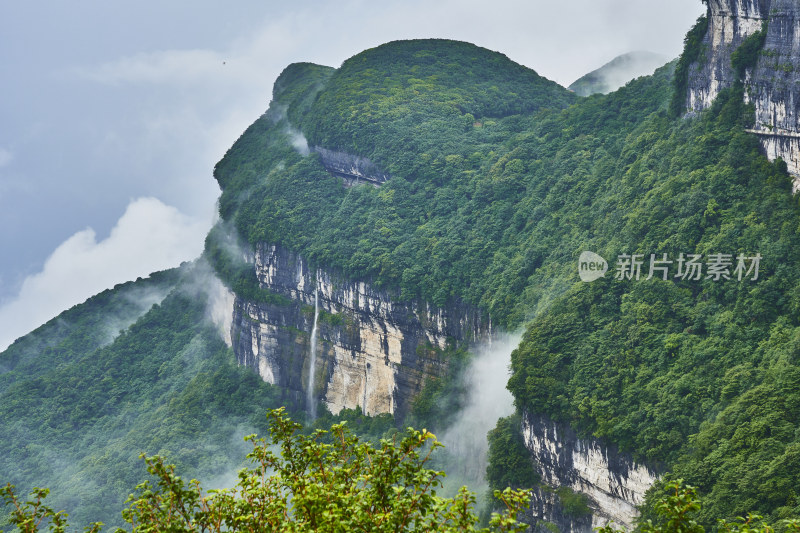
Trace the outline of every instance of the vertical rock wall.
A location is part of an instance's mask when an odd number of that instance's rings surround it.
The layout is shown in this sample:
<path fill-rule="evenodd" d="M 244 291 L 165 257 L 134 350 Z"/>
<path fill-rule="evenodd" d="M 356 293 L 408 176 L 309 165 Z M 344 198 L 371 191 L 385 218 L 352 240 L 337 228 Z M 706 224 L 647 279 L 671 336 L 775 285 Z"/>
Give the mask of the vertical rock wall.
<path fill-rule="evenodd" d="M 249 301 L 236 297 L 231 339 L 239 363 L 255 369 L 265 381 L 282 386 L 299 402 L 308 386 L 310 335 L 313 322 L 315 287 L 319 292 L 318 347 L 315 390 L 315 396 L 322 399 L 334 414 L 345 408 L 360 407 L 366 414 L 391 413 L 404 416 L 427 379 L 444 374 L 447 363 L 438 356 L 450 343 L 476 340 L 489 334 L 488 325 L 476 311 L 468 306 L 455 304 L 445 309 L 434 308 L 424 303 L 396 303 L 389 293 L 374 289 L 367 283 L 350 281 L 321 269 L 310 269 L 304 258 L 283 248 L 262 243 L 255 249 L 255 270 L 261 286 L 282 297 L 271 303 Z"/>
<path fill-rule="evenodd" d="M 526 446 L 533 455 L 543 482 L 554 488 L 565 486 L 588 497 L 592 516 L 566 516 L 560 510 L 552 494 L 541 492 L 535 494 L 531 508 L 540 510 L 539 518 L 556 524 L 563 531 L 590 533 L 593 527 L 603 526 L 610 521 L 631 531 L 638 512 L 636 507 L 643 502 L 645 493 L 657 479 L 657 474 L 646 466 L 635 463 L 629 455 L 624 454 L 596 439 L 580 439 L 570 427 L 556 423 L 542 415 L 523 413 L 522 431 Z"/>
<path fill-rule="evenodd" d="M 746 38 L 762 28 L 762 22 L 767 21 L 766 41 L 754 67 L 745 73 L 746 101 L 753 104 L 755 109 L 755 123 L 750 131 L 758 135 L 763 151 L 771 161 L 781 157 L 786 162 L 789 172 L 800 178 L 800 4 L 795 0 L 708 0 L 708 30 L 703 42 L 703 48 L 697 61 L 690 66 L 686 102 L 689 112 L 699 112 L 709 107 L 720 91 L 733 85 L 738 77 L 731 64 L 731 55 Z"/>
<path fill-rule="evenodd" d="M 762 22 L 768 11 L 768 0 L 708 0 L 707 4 L 708 30 L 703 41 L 703 48 L 697 61 L 690 66 L 686 106 L 689 111 L 698 112 L 710 107 L 714 100 L 721 90 L 732 86 L 736 80 L 736 74 L 731 64 L 731 55 L 746 38 L 761 29 Z"/>
<path fill-rule="evenodd" d="M 768 15 L 768 29 L 764 46 L 757 63 L 747 79 L 746 99 L 755 105 L 755 122 L 752 131 L 758 134 L 764 151 L 771 160 L 782 158 L 787 164 L 789 172 L 800 178 L 800 3 L 793 0 L 771 0 Z M 795 190 L 799 186 L 796 179 Z"/>

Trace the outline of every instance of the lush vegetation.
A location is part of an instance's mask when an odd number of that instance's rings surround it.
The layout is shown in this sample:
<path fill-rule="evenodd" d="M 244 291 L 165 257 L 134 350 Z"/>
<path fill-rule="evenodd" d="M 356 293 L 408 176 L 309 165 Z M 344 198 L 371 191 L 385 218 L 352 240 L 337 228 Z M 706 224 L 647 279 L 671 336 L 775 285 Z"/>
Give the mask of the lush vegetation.
<path fill-rule="evenodd" d="M 273 292 L 261 287 L 252 264 L 244 260 L 242 248 L 234 232 L 229 231 L 224 224 L 216 224 L 209 232 L 205 241 L 205 249 L 203 257 L 210 265 L 219 279 L 236 295 L 249 301 L 285 306 L 290 305 L 291 301 L 289 298 Z"/>
<path fill-rule="evenodd" d="M 721 94 L 712 108 L 693 119 L 680 119 L 689 65 L 701 57 L 704 20 L 690 30 L 682 59 L 611 94 L 581 99 L 498 54 L 463 43 L 427 40 L 392 43 L 356 55 L 336 70 L 309 64 L 290 65 L 277 80 L 271 108 L 247 130 L 216 167 L 223 223 L 208 237 L 206 255 L 220 276 L 245 297 L 280 304 L 280 298 L 260 290 L 253 274 L 236 259 L 237 242 L 224 229 L 233 228 L 246 247 L 260 241 L 287 246 L 315 263 L 396 291 L 399 299 L 421 298 L 438 305 L 460 298 L 486 311 L 495 325 L 510 328 L 526 324 L 526 334 L 514 356 L 510 386 L 520 410 L 537 411 L 573 426 L 581 435 L 601 437 L 661 469 L 677 472 L 707 496 L 690 529 L 714 526 L 716 519 L 757 511 L 773 521 L 800 514 L 795 484 L 800 477 L 800 283 L 793 269 L 800 261 L 800 213 L 783 163 L 772 164 L 759 154 L 757 140 L 742 130 L 753 117 L 738 86 Z M 204 298 L 183 275 L 174 274 L 176 288 L 111 343 L 86 330 L 100 325 L 99 307 L 40 347 L 32 337 L 0 356 L 0 417 L 5 437 L 0 444 L 0 477 L 29 487 L 33 480 L 66 495 L 65 487 L 104 492 L 117 503 L 136 476 L 132 449 L 167 455 L 193 477 L 220 475 L 237 463 L 230 437 L 242 427 L 260 427 L 255 414 L 283 402 L 278 393 L 235 362 L 205 318 Z M 368 157 L 393 176 L 385 185 L 344 187 L 340 179 L 326 171 L 318 156 L 296 148 L 299 131 L 313 144 Z M 505 419 L 492 434 L 493 458 L 489 474 L 494 483 L 534 484 L 512 420 Z M 679 254 L 709 256 L 731 253 L 730 279 L 676 277 Z M 437 418 L 459 387 L 444 379 L 430 386 L 416 404 L 416 416 Z M 575 271 L 578 255 L 588 249 L 608 259 L 610 272 L 592 283 L 580 283 Z M 374 441 L 398 433 L 390 420 L 346 412 L 341 415 L 364 428 Z M 642 255 L 642 279 L 616 279 L 616 259 L 622 254 Z M 736 279 L 736 255 L 762 255 L 758 279 Z M 646 279 L 651 254 L 673 260 L 668 279 Z M 103 518 L 109 504 L 84 506 L 80 519 Z M 577 515 L 585 509 L 580 496 L 563 491 L 561 497 Z M 645 511 L 655 517 L 661 507 L 655 489 Z M 746 65 L 751 54 L 745 49 L 738 57 Z"/>
<path fill-rule="evenodd" d="M 576 97 L 556 84 L 539 76 L 534 71 L 512 62 L 504 55 L 461 42 L 434 40 L 413 40 L 389 43 L 361 53 L 345 61 L 319 93 L 306 116 L 298 123 L 312 144 L 356 153 L 370 158 L 390 172 L 406 175 L 414 168 L 425 168 L 424 159 L 415 161 L 421 153 L 434 157 L 460 154 L 465 148 L 460 142 L 466 133 L 474 130 L 476 121 L 530 113 L 546 107 L 562 108 L 574 101 Z"/>
<path fill-rule="evenodd" d="M 201 266 L 186 265 L 182 269 L 166 272 L 101 293 L 26 337 L 3 353 L 3 361 L 16 360 L 17 364 L 0 376 L 0 478 L 27 491 L 34 486 L 48 486 L 54 490 L 54 504 L 69 510 L 78 521 L 100 520 L 108 524 L 121 524 L 119 511 L 134 484 L 141 478 L 140 453 L 168 455 L 187 474 L 217 485 L 226 483 L 241 463 L 245 450 L 240 437 L 255 430 L 265 430 L 264 410 L 283 404 L 279 392 L 262 382 L 254 373 L 239 367 L 214 326 L 207 319 L 206 290 L 209 279 Z M 118 316 L 128 316 L 127 328 L 115 338 L 107 337 L 107 324 L 119 325 Z M 36 342 L 48 346 L 32 355 L 28 345 Z M 155 292 L 158 302 L 149 309 L 141 309 L 143 300 L 152 305 L 150 295 Z M 10 517 L 8 509 L 0 510 L 0 529 Z"/>
<path fill-rule="evenodd" d="M 757 140 L 743 131 L 753 112 L 742 104 L 741 87 L 722 93 L 713 107 L 695 119 L 677 119 L 669 109 L 691 62 L 701 57 L 704 20 L 690 32 L 675 78 L 670 65 L 607 96 L 591 96 L 561 110 L 574 99 L 540 79 L 534 89 L 538 104 L 529 106 L 512 75 L 491 78 L 508 100 L 491 107 L 486 76 L 471 76 L 474 53 L 459 43 L 424 41 L 394 43 L 358 55 L 333 74 L 316 70 L 277 85 L 307 96 L 309 86 L 318 94 L 293 124 L 314 143 L 372 158 L 394 176 L 384 185 L 345 188 L 315 157 L 290 151 L 285 116 L 263 124 L 258 137 L 247 131 L 216 169 L 224 198 L 238 198 L 239 210 L 223 214 L 249 242 L 266 241 L 294 248 L 312 261 L 396 290 L 400 299 L 422 298 L 437 304 L 460 298 L 483 308 L 497 325 L 513 327 L 530 320 L 522 345 L 514 354 L 510 386 L 519 408 L 542 412 L 574 426 L 583 435 L 600 436 L 658 467 L 678 471 L 709 495 L 700 520 L 710 526 L 716 517 L 740 515 L 755 509 L 775 519 L 800 513 L 795 494 L 786 487 L 800 477 L 800 464 L 795 460 L 798 394 L 795 349 L 800 287 L 791 267 L 799 261 L 798 210 L 784 166 L 759 156 Z M 759 279 L 732 279 L 675 279 L 681 253 L 709 256 L 718 253 L 762 257 Z M 586 285 L 575 276 L 576 257 L 585 249 L 607 257 L 612 269 L 604 278 Z M 645 257 L 642 279 L 615 280 L 616 257 L 626 253 Z M 667 254 L 673 262 L 669 280 L 646 280 L 650 254 Z M 282 156 L 275 161 L 245 148 L 283 142 Z M 436 78 L 424 77 L 433 56 L 457 64 Z M 246 179 L 228 170 L 256 160 L 262 165 Z M 498 56 L 491 68 L 518 72 L 519 67 Z M 400 60 L 387 62 L 395 46 Z"/>
<path fill-rule="evenodd" d="M 508 417 L 501 418 L 494 429 L 488 433 L 489 447 L 489 463 L 486 474 L 490 487 L 497 489 L 504 487 L 520 488 L 538 486 L 540 479 L 534 468 L 532 456 L 526 447 L 520 431 L 521 417 L 517 414 Z"/>
<path fill-rule="evenodd" d="M 121 330 L 125 329 L 149 309 L 152 304 L 160 302 L 176 283 L 179 276 L 177 270 L 152 273 L 148 278 L 121 284 L 94 296 L 81 305 L 76 305 L 18 340 L 0 354 L 0 391 L 25 375 L 51 370 L 60 364 L 88 354 L 113 340 Z"/>
<path fill-rule="evenodd" d="M 670 89 L 662 82 L 669 74 L 663 71 L 658 78 L 645 80 L 633 90 L 623 90 L 610 100 L 588 99 L 586 105 L 565 118 L 554 112 L 541 115 L 519 114 L 497 119 L 464 112 L 413 121 L 427 126 L 414 134 L 415 145 L 408 145 L 398 139 L 391 143 L 392 163 L 385 167 L 396 175 L 380 189 L 365 187 L 342 188 L 341 180 L 327 173 L 314 155 L 304 158 L 290 149 L 286 120 L 270 121 L 272 109 L 246 132 L 218 165 L 216 175 L 223 189 L 221 215 L 228 216 L 225 206 L 238 202 L 241 208 L 228 218 L 251 244 L 262 240 L 301 250 L 306 258 L 359 279 L 371 279 L 378 285 L 399 289 L 401 299 L 420 297 L 440 305 L 452 298 L 462 298 L 488 309 L 502 325 L 518 324 L 530 311 L 532 301 L 517 305 L 527 278 L 551 251 L 535 240 L 526 226 L 552 241 L 551 227 L 532 228 L 531 212 L 537 199 L 547 197 L 554 174 L 548 162 L 566 148 L 560 143 L 541 143 L 541 136 L 560 139 L 563 127 L 568 138 L 584 129 L 594 139 L 593 122 L 602 123 L 615 143 L 624 139 L 626 127 L 661 107 Z M 346 95 L 338 103 L 356 117 L 359 113 L 358 92 L 333 85 L 339 79 L 333 75 L 319 98 L 330 90 Z M 545 96 L 555 91 L 556 96 L 538 106 L 560 108 L 575 96 L 539 78 Z M 467 76 L 447 80 L 460 92 L 481 92 L 485 77 Z M 376 124 L 388 128 L 399 127 L 391 107 L 370 113 Z M 447 99 L 452 85 L 430 83 L 431 89 L 417 100 Z M 281 141 L 285 145 L 282 157 L 263 156 L 264 147 Z M 502 93 L 513 94 L 516 86 L 499 75 L 492 78 Z M 422 41 L 425 46 L 438 54 L 438 45 L 448 51 L 449 43 Z M 360 125 L 346 125 L 340 134 L 360 135 Z M 253 171 L 230 174 L 230 169 L 258 164 Z M 395 66 L 395 78 L 406 79 L 400 66 Z M 507 69 L 522 68 L 503 58 Z M 379 83 L 394 84 L 391 75 Z M 287 88 L 282 76 L 275 85 Z M 382 53 L 374 61 L 387 61 Z M 586 169 L 592 161 L 582 161 Z"/>
<path fill-rule="evenodd" d="M 731 63 L 740 80 L 744 80 L 747 69 L 752 69 L 755 65 L 766 40 L 768 25 L 768 20 L 763 20 L 761 29 L 756 31 L 746 38 L 736 50 L 731 54 Z"/>
<path fill-rule="evenodd" d="M 650 512 L 651 517 L 643 518 L 637 530 L 646 533 L 672 532 L 681 533 L 703 533 L 707 530 L 697 519 L 698 512 L 702 509 L 703 503 L 697 492 L 696 487 L 686 484 L 682 478 L 674 480 L 665 480 L 658 489 L 659 497 Z M 718 520 L 716 530 L 731 533 L 756 533 L 795 532 L 800 531 L 800 520 L 783 519 L 771 524 L 760 515 L 749 512 L 746 516 L 741 516 L 731 520 L 725 519 Z M 598 533 L 625 533 L 611 524 L 597 529 Z"/>
<path fill-rule="evenodd" d="M 189 531 L 203 532 L 242 531 L 335 532 L 356 531 L 379 532 L 456 532 L 523 531 L 529 526 L 518 519 L 530 496 L 528 491 L 507 489 L 494 495 L 506 507 L 502 512 L 492 514 L 489 528 L 476 528 L 478 518 L 473 511 L 474 497 L 465 487 L 453 499 L 436 496 L 436 490 L 445 474 L 426 468 L 432 452 L 439 444 L 430 432 L 408 429 L 403 439 L 382 440 L 377 446 L 363 443 L 349 432 L 345 424 L 334 425 L 329 431 L 319 430 L 309 437 L 297 433 L 300 428 L 278 410 L 272 412 L 270 445 L 253 435 L 244 438 L 253 442 L 253 451 L 247 456 L 255 466 L 240 470 L 236 487 L 203 492 L 199 480 L 187 481 L 176 475 L 176 468 L 160 456 L 143 456 L 153 480 L 140 483 L 126 503 L 131 503 L 122 513 L 132 532 Z M 643 520 L 637 530 L 643 533 L 704 533 L 706 529 L 695 517 L 703 505 L 695 488 L 678 479 L 665 481 L 650 518 Z M 11 523 L 24 533 L 33 533 L 47 526 L 49 531 L 62 532 L 69 528 L 68 513 L 57 512 L 44 501 L 49 493 L 48 489 L 34 489 L 27 501 L 9 484 L 0 488 L 4 503 L 12 509 Z M 751 514 L 731 520 L 719 520 L 717 531 L 732 533 L 794 533 L 800 530 L 800 521 L 787 518 L 770 525 L 761 515 Z M 612 523 L 595 529 L 600 533 L 626 533 Z M 100 532 L 104 524 L 95 521 L 84 529 L 91 533 Z"/>
<path fill-rule="evenodd" d="M 670 112 L 673 117 L 679 117 L 686 109 L 686 99 L 688 84 L 689 69 L 691 65 L 701 60 L 704 49 L 702 41 L 706 34 L 708 29 L 708 18 L 704 15 L 700 17 L 692 28 L 687 34 L 684 41 L 684 49 L 676 65 L 673 85 L 674 89 L 670 103 Z"/>
<path fill-rule="evenodd" d="M 791 266 L 799 261 L 798 208 L 788 191 L 788 179 L 778 165 L 770 165 L 758 155 L 757 142 L 741 131 L 747 117 L 738 92 L 724 94 L 700 120 L 667 125 L 656 118 L 643 124 L 639 138 L 660 139 L 641 146 L 638 158 L 625 173 L 616 191 L 627 200 L 625 216 L 590 220 L 591 225 L 607 235 L 601 240 L 586 239 L 586 247 L 612 259 L 622 253 L 666 253 L 674 259 L 681 253 L 712 254 L 718 252 L 764 256 L 758 281 L 717 280 L 617 280 L 610 275 L 591 284 L 574 284 L 555 304 L 533 321 L 513 359 L 514 373 L 509 384 L 521 407 L 549 414 L 595 436 L 607 438 L 646 460 L 679 471 L 709 495 L 702 515 L 708 524 L 720 516 L 736 516 L 755 508 L 776 518 L 800 513 L 793 491 L 785 490 L 800 474 L 794 455 L 798 444 L 797 423 L 797 368 L 792 339 L 798 332 L 797 312 L 800 290 Z"/>
<path fill-rule="evenodd" d="M 253 442 L 253 451 L 247 455 L 254 465 L 239 471 L 237 485 L 231 489 L 213 490 L 206 495 L 197 480 L 186 481 L 175 474 L 176 466 L 166 464 L 161 456 L 144 458 L 154 480 L 139 484 L 122 514 L 133 531 L 143 532 L 184 531 L 213 532 L 233 531 L 330 532 L 490 532 L 476 527 L 478 518 L 473 509 L 476 497 L 463 487 L 453 499 L 436 495 L 444 473 L 427 467 L 432 452 L 441 446 L 431 432 L 408 429 L 403 437 L 384 439 L 376 446 L 361 441 L 351 434 L 344 422 L 306 436 L 299 432 L 301 426 L 293 422 L 280 409 L 270 412 L 270 439 L 257 439 L 254 434 L 245 438 Z M 28 505 L 16 495 L 12 486 L 5 486 L 0 494 L 12 508 L 12 522 L 23 531 L 36 531 L 49 521 L 60 531 L 67 527 L 66 516 L 43 504 L 47 491 L 36 489 Z M 507 506 L 504 512 L 491 516 L 491 531 L 521 531 L 528 526 L 516 520 L 516 516 L 527 504 L 529 496 L 525 491 L 509 489 L 494 495 Z M 93 523 L 90 530 L 99 532 L 100 524 Z"/>

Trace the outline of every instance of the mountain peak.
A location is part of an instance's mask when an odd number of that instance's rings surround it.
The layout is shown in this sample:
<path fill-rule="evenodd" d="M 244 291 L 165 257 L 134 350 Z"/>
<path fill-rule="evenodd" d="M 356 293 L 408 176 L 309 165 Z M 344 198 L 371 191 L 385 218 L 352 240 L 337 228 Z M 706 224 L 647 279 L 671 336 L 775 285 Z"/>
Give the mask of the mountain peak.
<path fill-rule="evenodd" d="M 580 96 L 587 96 L 598 93 L 606 94 L 619 88 L 629 81 L 640 76 L 652 74 L 654 70 L 668 61 L 667 56 L 647 51 L 633 51 L 618 56 L 599 68 L 584 75 L 572 83 L 568 88 Z"/>

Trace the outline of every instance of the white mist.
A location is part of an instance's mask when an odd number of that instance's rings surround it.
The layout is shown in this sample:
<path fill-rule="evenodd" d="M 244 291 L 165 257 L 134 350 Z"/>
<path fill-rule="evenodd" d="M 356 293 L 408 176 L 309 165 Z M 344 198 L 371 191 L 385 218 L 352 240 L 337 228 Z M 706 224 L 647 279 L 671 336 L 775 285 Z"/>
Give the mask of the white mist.
<path fill-rule="evenodd" d="M 445 445 L 447 453 L 457 459 L 455 467 L 451 466 L 447 476 L 458 478 L 458 482 L 468 484 L 473 490 L 486 485 L 485 474 L 488 458 L 488 446 L 487 433 L 496 427 L 497 419 L 514 414 L 513 397 L 506 387 L 510 373 L 511 353 L 519 344 L 522 334 L 500 334 L 491 341 L 481 344 L 470 350 L 477 353 L 464 374 L 465 387 L 469 392 L 467 403 L 457 415 L 456 419 L 440 437 L 440 441 Z"/>

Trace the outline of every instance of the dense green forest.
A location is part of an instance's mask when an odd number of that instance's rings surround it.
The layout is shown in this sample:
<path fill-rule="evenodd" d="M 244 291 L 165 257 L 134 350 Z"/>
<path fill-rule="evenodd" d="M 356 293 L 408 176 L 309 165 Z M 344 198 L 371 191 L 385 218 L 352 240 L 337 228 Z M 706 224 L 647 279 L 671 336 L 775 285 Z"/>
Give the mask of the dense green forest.
<path fill-rule="evenodd" d="M 0 355 L 0 363 L 8 370 L 0 375 L 0 417 L 2 432 L 0 443 L 0 479 L 26 492 L 34 486 L 47 486 L 52 490 L 51 505 L 68 510 L 76 525 L 100 520 L 109 525 L 122 525 L 120 512 L 125 500 L 146 474 L 139 453 L 166 455 L 188 476 L 205 480 L 208 485 L 222 487 L 234 482 L 236 469 L 242 465 L 247 448 L 241 437 L 266 430 L 265 410 L 285 403 L 278 392 L 249 370 L 240 368 L 207 315 L 208 268 L 188 263 L 179 269 L 164 272 L 108 290 L 69 310 L 18 341 Z M 115 315 L 129 319 L 114 339 L 105 332 Z M 0 527 L 4 527 L 11 509 L 0 509 Z M 142 301 L 152 306 L 142 310 Z"/>
<path fill-rule="evenodd" d="M 528 324 L 523 343 L 514 355 L 510 387 L 519 409 L 541 412 L 574 426 L 581 434 L 602 437 L 662 470 L 678 471 L 708 496 L 703 523 L 755 509 L 776 518 L 800 512 L 791 484 L 800 477 L 796 346 L 800 289 L 793 271 L 800 252 L 798 208 L 784 166 L 759 156 L 757 140 L 743 131 L 752 119 L 738 86 L 721 94 L 712 108 L 696 118 L 678 117 L 670 107 L 675 89 L 685 86 L 684 69 L 673 79 L 674 63 L 613 93 L 580 99 L 495 54 L 464 43 L 425 40 L 390 43 L 350 58 L 336 72 L 306 64 L 292 65 L 279 77 L 271 109 L 244 134 L 215 169 L 223 191 L 221 211 L 247 241 L 285 244 L 314 262 L 398 291 L 400 299 L 422 298 L 438 304 L 460 298 L 483 308 L 497 324 L 510 328 Z M 326 172 L 316 154 L 305 156 L 291 149 L 290 132 L 300 129 L 311 144 L 369 157 L 393 176 L 382 186 L 343 187 L 340 179 Z M 679 256 L 699 255 L 705 269 L 715 254 L 729 254 L 728 279 L 677 277 Z M 578 255 L 588 249 L 608 259 L 610 273 L 592 284 L 580 283 L 576 271 Z M 642 279 L 616 279 L 616 259 L 623 254 L 640 254 L 644 259 Z M 736 276 L 737 255 L 762 257 L 758 279 Z M 647 279 L 650 256 L 672 260 L 668 279 Z"/>
<path fill-rule="evenodd" d="M 316 264 L 394 291 L 399 300 L 422 299 L 438 305 L 461 299 L 483 310 L 501 328 L 526 327 L 509 384 L 519 411 L 535 411 L 571 425 L 583 436 L 598 436 L 656 467 L 682 476 L 705 496 L 699 520 L 705 526 L 755 509 L 773 520 L 800 514 L 795 485 L 800 476 L 800 322 L 800 284 L 793 274 L 800 255 L 800 212 L 784 165 L 761 157 L 756 139 L 743 131 L 753 116 L 737 86 L 721 94 L 712 108 L 694 118 L 681 118 L 675 94 L 685 88 L 686 69 L 703 26 L 702 21 L 690 32 L 684 57 L 610 94 L 580 98 L 500 54 L 465 43 L 437 40 L 397 41 L 358 54 L 336 69 L 304 63 L 289 66 L 276 81 L 271 107 L 244 133 L 216 166 L 222 221 L 207 238 L 205 256 L 224 282 L 246 298 L 279 302 L 280 297 L 260 289 L 251 270 L 224 254 L 231 227 L 244 247 L 261 241 L 284 245 Z M 242 434 L 264 429 L 264 410 L 284 403 L 281 392 L 238 366 L 208 319 L 203 267 L 199 262 L 102 294 L 17 342 L 0 356 L 1 481 L 51 486 L 58 508 L 82 498 L 74 487 L 109 498 L 81 508 L 75 522 L 111 518 L 142 474 L 138 452 L 164 454 L 186 475 L 220 480 L 239 464 Z M 529 485 L 538 482 L 523 453 L 516 416 L 501 420 L 491 436 L 489 479 L 495 484 Z M 392 176 L 384 185 L 346 186 L 323 166 L 319 154 L 298 152 L 292 141 L 301 132 L 310 143 L 368 158 Z M 677 277 L 680 254 L 701 256 L 703 269 L 714 254 L 730 254 L 729 279 Z M 446 380 L 423 392 L 413 422 L 437 420 L 457 388 Z M 392 434 L 402 422 L 345 412 L 341 416 L 371 438 Z M 607 259 L 610 272 L 590 284 L 579 281 L 578 256 L 587 249 Z M 643 257 L 641 277 L 617 280 L 617 259 L 625 253 Z M 138 287 L 154 289 L 160 302 L 151 308 L 132 306 L 123 294 Z M 738 255 L 762 257 L 758 278 L 735 275 Z M 651 255 L 671 261 L 668 279 L 647 279 Z M 108 308 L 126 318 L 117 337 L 106 331 Z M 336 420 L 324 413 L 317 425 Z"/>
<path fill-rule="evenodd" d="M 121 512 L 137 484 L 149 477 L 140 453 L 167 457 L 183 477 L 200 479 L 206 488 L 224 488 L 236 484 L 238 470 L 249 463 L 245 457 L 250 446 L 242 437 L 252 433 L 267 434 L 267 410 L 287 405 L 302 420 L 302 406 L 295 406 L 286 392 L 263 382 L 255 373 L 237 365 L 233 352 L 224 344 L 218 326 L 211 321 L 215 281 L 205 259 L 117 286 L 77 305 L 18 340 L 0 355 L 0 483 L 17 485 L 17 493 L 24 494 L 37 486 L 52 489 L 47 505 L 67 511 L 75 527 L 101 520 L 106 526 L 123 526 Z M 324 409 L 305 432 L 344 422 L 370 444 L 398 434 L 398 424 L 389 414 L 367 417 L 360 410 L 344 410 L 335 417 Z M 431 422 L 445 410 L 437 406 L 445 395 L 462 397 L 467 391 L 454 391 L 451 379 L 430 387 L 416 405 L 409 424 L 431 427 Z M 238 264 L 227 264 L 216 254 L 215 264 L 236 280 L 234 286 L 243 296 L 275 302 L 283 298 L 253 286 L 252 268 L 243 273 Z M 0 507 L 0 528 L 7 529 L 12 507 Z M 432 464 L 441 470 L 453 461 L 439 451 Z"/>

